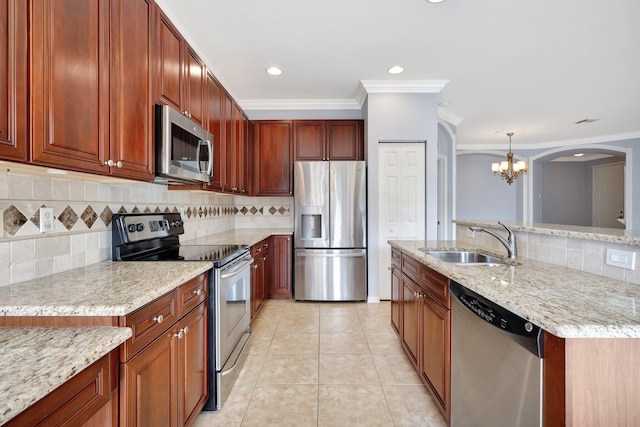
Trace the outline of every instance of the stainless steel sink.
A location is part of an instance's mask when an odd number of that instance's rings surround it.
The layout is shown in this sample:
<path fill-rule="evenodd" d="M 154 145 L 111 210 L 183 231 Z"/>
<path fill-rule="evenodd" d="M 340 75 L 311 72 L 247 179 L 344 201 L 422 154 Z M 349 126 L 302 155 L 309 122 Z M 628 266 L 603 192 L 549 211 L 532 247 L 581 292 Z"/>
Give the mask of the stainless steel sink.
<path fill-rule="evenodd" d="M 502 259 L 495 257 L 472 251 L 425 251 L 425 253 L 445 262 L 454 263 L 460 265 L 481 266 L 479 265 L 492 266 L 505 265 Z"/>

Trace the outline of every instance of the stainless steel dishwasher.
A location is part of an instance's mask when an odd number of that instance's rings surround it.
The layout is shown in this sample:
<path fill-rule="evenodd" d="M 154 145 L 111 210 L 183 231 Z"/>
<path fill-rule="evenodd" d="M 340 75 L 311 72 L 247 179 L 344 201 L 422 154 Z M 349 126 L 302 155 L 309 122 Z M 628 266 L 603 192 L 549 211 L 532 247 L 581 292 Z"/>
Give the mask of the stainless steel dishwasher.
<path fill-rule="evenodd" d="M 542 398 L 542 330 L 538 327 L 459 284 L 452 281 L 450 286 L 452 303 L 451 314 L 451 427 L 516 427 L 541 426 Z"/>

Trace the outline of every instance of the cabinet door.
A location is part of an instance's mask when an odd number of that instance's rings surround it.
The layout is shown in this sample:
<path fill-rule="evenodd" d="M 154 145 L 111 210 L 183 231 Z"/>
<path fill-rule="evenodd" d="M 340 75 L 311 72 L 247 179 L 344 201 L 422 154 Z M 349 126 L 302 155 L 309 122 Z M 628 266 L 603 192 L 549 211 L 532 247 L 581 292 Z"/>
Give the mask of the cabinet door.
<path fill-rule="evenodd" d="M 346 120 L 342 121 L 326 121 L 326 144 L 327 156 L 329 160 L 342 160 L 351 161 L 364 159 L 363 150 L 363 140 L 362 121 L 356 120 Z"/>
<path fill-rule="evenodd" d="M 178 372 L 179 382 L 179 394 L 178 409 L 180 425 L 190 425 L 200 412 L 208 397 L 208 360 L 207 356 L 208 334 L 207 322 L 208 310 L 208 301 L 205 301 L 180 320 L 178 336 L 179 364 Z"/>
<path fill-rule="evenodd" d="M 235 148 L 236 178 L 237 187 L 240 194 L 246 195 L 248 194 L 247 175 L 247 157 L 248 143 L 247 139 L 248 135 L 248 119 L 243 113 L 239 106 L 234 101 L 233 112 L 235 131 L 235 136 L 234 140 Z"/>
<path fill-rule="evenodd" d="M 327 160 L 327 154 L 325 148 L 325 128 L 324 121 L 308 121 L 293 121 L 294 131 L 294 149 L 296 161 L 318 161 Z"/>
<path fill-rule="evenodd" d="M 292 272 L 292 240 L 291 236 L 279 235 L 275 235 L 270 238 L 272 243 L 269 259 L 269 272 L 268 276 L 269 298 L 278 299 L 291 299 L 292 295 L 292 288 L 291 284 Z"/>
<path fill-rule="evenodd" d="M 107 173 L 109 168 L 102 163 L 108 158 L 109 97 L 109 4 L 108 0 L 87 1 L 83 0 L 34 0 L 31 4 L 31 107 L 32 163 L 96 173 Z"/>
<path fill-rule="evenodd" d="M 28 77 L 27 68 L 27 5 L 25 1 L 17 0 L 8 0 L 0 3 L 0 63 L 4 64 L 0 68 L 0 129 L 0 159 L 27 161 L 28 130 L 27 125 L 28 110 L 27 99 L 28 95 L 27 88 Z"/>
<path fill-rule="evenodd" d="M 208 73 L 206 83 L 207 94 L 205 98 L 207 103 L 207 119 L 205 123 L 207 129 L 213 136 L 213 154 L 214 158 L 213 181 L 205 187 L 214 191 L 222 191 L 223 189 L 226 167 L 226 145 L 222 137 L 224 124 L 223 121 L 224 91 L 221 85 L 210 72 Z"/>
<path fill-rule="evenodd" d="M 290 196 L 292 192 L 292 165 L 291 122 L 287 121 L 256 122 L 256 130 L 254 152 L 254 164 L 257 196 Z"/>
<path fill-rule="evenodd" d="M 125 364 L 121 364 L 120 415 L 120 425 L 124 427 L 140 427 L 144 426 L 165 427 L 173 427 L 178 425 L 177 404 L 178 400 L 177 353 L 177 341 L 174 336 L 177 332 L 177 327 L 172 327 L 129 361 Z"/>
<path fill-rule="evenodd" d="M 423 294 L 422 315 L 422 326 L 423 336 L 420 370 L 421 376 L 431 387 L 436 394 L 442 408 L 447 408 L 449 400 L 450 354 L 450 311 L 430 296 Z"/>
<path fill-rule="evenodd" d="M 392 264 L 391 269 L 391 324 L 396 333 L 400 334 L 402 329 L 401 318 L 403 285 L 402 284 L 402 274 L 400 268 Z"/>
<path fill-rule="evenodd" d="M 153 28 L 155 9 L 154 0 L 116 0 L 111 2 L 111 84 L 110 159 L 118 165 L 120 161 L 121 167 L 111 167 L 111 174 L 123 177 L 152 181 L 154 177 L 153 162 L 154 153 L 153 132 L 153 77 L 152 73 L 153 63 Z"/>
<path fill-rule="evenodd" d="M 421 308 L 420 301 L 421 291 L 417 284 L 407 276 L 403 274 L 402 278 L 403 288 L 402 328 L 402 344 L 413 365 L 417 368 L 418 364 L 418 354 L 420 343 L 420 316 Z"/>
<path fill-rule="evenodd" d="M 236 151 L 235 136 L 236 129 L 234 121 L 234 104 L 232 99 L 225 91 L 224 102 L 224 138 L 226 149 L 226 177 L 224 187 L 224 191 L 229 192 L 238 192 L 238 185 L 236 177 L 237 169 L 237 165 L 235 159 Z"/>
<path fill-rule="evenodd" d="M 186 47 L 185 62 L 185 84 L 184 109 L 191 120 L 204 127 L 204 94 L 206 70 L 204 63 L 190 47 Z"/>
<path fill-rule="evenodd" d="M 156 33 L 156 62 L 157 66 L 156 73 L 156 97 L 160 102 L 171 106 L 181 112 L 182 100 L 182 76 L 183 52 L 182 48 L 183 42 L 183 37 L 171 23 L 169 19 L 162 12 L 160 8 L 157 8 Z"/>

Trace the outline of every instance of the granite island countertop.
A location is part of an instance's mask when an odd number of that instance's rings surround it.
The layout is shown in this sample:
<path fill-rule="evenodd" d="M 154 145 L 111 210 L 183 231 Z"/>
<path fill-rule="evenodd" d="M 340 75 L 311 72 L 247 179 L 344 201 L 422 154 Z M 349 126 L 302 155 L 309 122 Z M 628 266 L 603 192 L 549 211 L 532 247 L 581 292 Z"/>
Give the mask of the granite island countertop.
<path fill-rule="evenodd" d="M 57 388 L 131 337 L 131 329 L 120 327 L 81 327 L 77 328 L 0 328 L 0 426 L 5 423 Z"/>
<path fill-rule="evenodd" d="M 448 250 L 475 249 L 472 245 L 451 241 L 442 242 L 430 241 L 407 241 L 389 240 L 389 244 L 415 259 L 537 325 L 560 338 L 640 338 L 640 286 L 569 268 L 523 258 L 516 261 L 515 265 L 493 266 L 460 266 L 453 263 L 446 263 L 426 254 L 421 248 L 432 250 Z"/>

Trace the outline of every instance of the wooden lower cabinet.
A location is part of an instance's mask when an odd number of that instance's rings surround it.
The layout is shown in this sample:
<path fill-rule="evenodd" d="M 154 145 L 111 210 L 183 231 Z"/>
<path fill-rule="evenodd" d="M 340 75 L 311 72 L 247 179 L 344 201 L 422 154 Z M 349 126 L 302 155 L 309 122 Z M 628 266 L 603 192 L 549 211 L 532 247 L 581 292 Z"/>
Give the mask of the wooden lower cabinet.
<path fill-rule="evenodd" d="M 268 244 L 268 240 L 266 239 L 252 246 L 251 253 L 253 260 L 251 267 L 251 318 L 253 320 L 261 308 L 266 297 L 265 287 L 265 283 L 268 278 L 266 274 L 266 264 Z"/>
<path fill-rule="evenodd" d="M 450 310 L 444 307 L 428 294 L 423 294 L 421 301 L 421 316 L 422 342 L 418 365 L 421 378 L 432 390 L 435 397 L 442 408 L 450 408 L 450 318 Z"/>
<path fill-rule="evenodd" d="M 116 349 L 100 359 L 30 407 L 8 422 L 4 427 L 43 426 L 57 426 L 61 425 L 70 426 L 117 426 L 118 360 L 118 350 Z"/>
<path fill-rule="evenodd" d="M 391 326 L 397 331 L 405 352 L 414 366 L 424 384 L 433 396 L 438 408 L 448 423 L 450 419 L 450 304 L 448 290 L 448 279 L 427 267 L 394 249 L 392 253 L 391 276 Z M 426 289 L 434 290 L 435 295 Z M 413 278 L 419 279 L 418 284 Z"/>
<path fill-rule="evenodd" d="M 289 235 L 274 235 L 269 238 L 271 242 L 270 247 L 268 283 L 268 298 L 275 299 L 292 299 L 292 237 Z"/>
<path fill-rule="evenodd" d="M 188 426 L 194 421 L 207 399 L 207 324 L 208 302 L 205 301 L 129 360 L 121 364 L 121 418 L 121 426 Z"/>
<path fill-rule="evenodd" d="M 418 368 L 418 355 L 420 344 L 420 303 L 421 291 L 417 284 L 407 276 L 403 274 L 402 281 L 403 296 L 402 311 L 402 335 L 401 333 L 402 344 L 414 367 Z"/>

